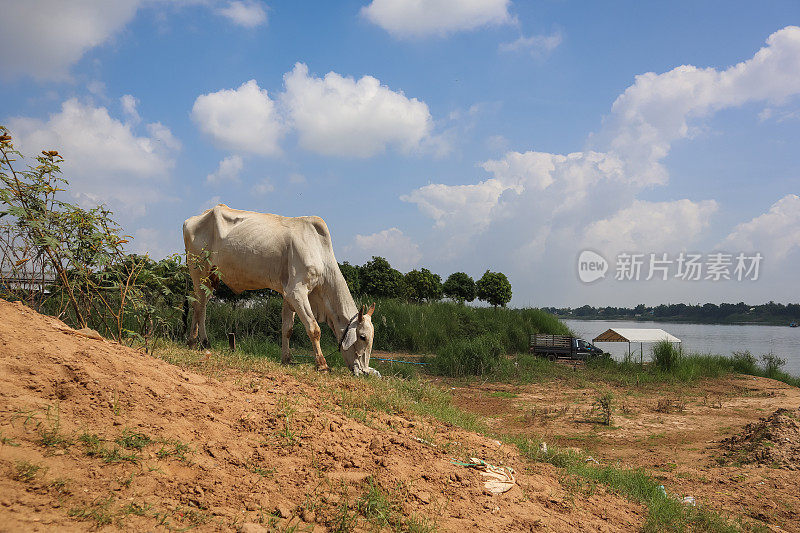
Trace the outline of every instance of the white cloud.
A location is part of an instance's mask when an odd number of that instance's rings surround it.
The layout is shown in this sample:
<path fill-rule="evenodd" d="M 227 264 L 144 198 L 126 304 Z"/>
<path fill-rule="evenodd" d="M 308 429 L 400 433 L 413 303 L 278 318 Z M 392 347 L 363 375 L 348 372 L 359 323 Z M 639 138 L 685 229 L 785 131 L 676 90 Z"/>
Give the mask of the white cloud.
<path fill-rule="evenodd" d="M 761 252 L 767 261 L 778 261 L 785 258 L 789 253 L 800 248 L 800 196 L 793 194 L 789 194 L 780 199 L 770 207 L 769 211 L 747 222 L 737 225 L 720 245 L 720 249 L 732 252 Z"/>
<path fill-rule="evenodd" d="M 739 106 L 748 102 L 763 101 L 779 104 L 800 91 L 800 27 L 789 26 L 769 35 L 766 46 L 759 50 L 752 58 L 722 70 L 684 65 L 662 74 L 648 73 L 637 76 L 635 83 L 616 99 L 612 107 L 611 114 L 598 138 L 602 146 L 625 160 L 627 175 L 632 182 L 644 185 L 666 183 L 668 176 L 661 162 L 668 153 L 674 141 L 690 137 L 693 130 L 689 124 L 690 120 L 700 118 L 722 109 Z"/>
<path fill-rule="evenodd" d="M 509 24 L 514 20 L 508 11 L 510 0 L 373 0 L 370 4 L 362 8 L 361 14 L 375 24 L 381 27 L 396 37 L 419 37 L 433 35 L 441 36 L 457 31 L 470 30 L 487 25 Z"/>
<path fill-rule="evenodd" d="M 368 157 L 384 151 L 390 144 L 406 151 L 420 148 L 421 144 L 430 138 L 433 122 L 426 104 L 414 98 L 409 99 L 401 92 L 393 91 L 371 76 L 365 76 L 357 80 L 330 72 L 322 79 L 309 76 L 307 65 L 298 62 L 293 69 L 284 76 L 286 91 L 281 97 L 293 126 L 297 129 L 300 144 L 306 149 L 325 155 Z"/>
<path fill-rule="evenodd" d="M 691 246 L 709 225 L 711 216 L 719 209 L 717 203 L 712 200 L 694 202 L 686 199 L 676 201 L 654 202 L 635 200 L 631 206 L 623 208 L 610 217 L 593 222 L 586 228 L 584 241 L 586 245 L 608 253 L 627 252 L 665 252 L 677 250 L 684 250 Z"/>
<path fill-rule="evenodd" d="M 556 31 L 548 35 L 534 35 L 529 37 L 521 36 L 514 41 L 499 44 L 499 50 L 503 52 L 510 52 L 525 51 L 536 57 L 545 56 L 557 48 L 563 41 L 563 36 L 561 31 Z"/>
<path fill-rule="evenodd" d="M 457 185 L 430 184 L 415 190 L 409 194 L 401 196 L 401 200 L 417 204 L 420 210 L 435 221 L 437 227 L 444 227 L 451 226 L 461 232 L 467 232 L 471 233 L 483 230 L 491 220 L 491 212 L 497 204 L 501 194 L 509 188 L 498 179 L 488 179 L 477 184 Z"/>
<path fill-rule="evenodd" d="M 396 227 L 394 227 L 369 235 L 355 235 L 354 245 L 344 248 L 349 256 L 353 256 L 356 263 L 362 263 L 373 256 L 381 256 L 387 259 L 394 268 L 403 271 L 409 270 L 417 265 L 422 256 L 417 244 Z"/>
<path fill-rule="evenodd" d="M 800 93 L 800 27 L 787 27 L 769 36 L 767 44 L 750 59 L 726 69 L 679 67 L 663 74 L 649 73 L 636 77 L 635 83 L 617 98 L 599 133 L 588 139 L 593 149 L 564 155 L 540 152 L 509 152 L 502 158 L 481 163 L 490 176 L 474 184 L 459 185 L 431 184 L 403 196 L 433 220 L 434 226 L 423 248 L 432 261 L 479 271 L 488 266 L 506 271 L 530 294 L 546 288 L 538 279 L 547 278 L 546 291 L 552 295 L 564 291 L 558 299 L 577 298 L 586 303 L 586 287 L 578 297 L 567 295 L 566 290 L 576 291 L 575 279 L 563 273 L 574 267 L 574 260 L 583 245 L 608 253 L 633 246 L 646 251 L 656 248 L 681 248 L 706 241 L 717 205 L 714 201 L 679 200 L 674 202 L 650 202 L 637 198 L 645 189 L 668 182 L 668 174 L 662 163 L 675 141 L 690 138 L 702 125 L 701 120 L 722 109 L 763 101 L 772 108 L 785 105 L 789 98 Z M 725 244 L 737 243 L 740 248 L 767 242 L 762 249 L 779 258 L 797 249 L 797 201 L 793 195 L 776 204 L 770 212 L 736 228 Z M 685 298 L 691 298 L 693 288 L 681 286 Z"/>
<path fill-rule="evenodd" d="M 253 194 L 260 195 L 264 195 L 274 191 L 274 186 L 268 178 L 264 178 L 253 186 L 251 190 Z"/>
<path fill-rule="evenodd" d="M 58 0 L 26 0 L 3 2 L 3 12 L 0 18 L 0 75 L 7 78 L 26 75 L 42 80 L 67 78 L 70 67 L 81 58 L 86 51 L 107 41 L 133 18 L 143 0 L 89 0 L 65 2 Z"/>
<path fill-rule="evenodd" d="M 41 149 L 57 149 L 65 159 L 63 166 L 64 174 L 70 181 L 70 191 L 77 196 L 119 203 L 132 212 L 143 214 L 145 200 L 152 201 L 161 199 L 161 195 L 152 187 L 152 180 L 165 180 L 174 164 L 174 153 L 180 146 L 168 128 L 158 123 L 147 124 L 149 136 L 135 134 L 133 126 L 112 117 L 106 108 L 82 103 L 75 98 L 63 102 L 60 112 L 52 114 L 46 121 L 23 117 L 9 118 L 7 123 L 20 149 L 27 154 L 38 154 Z"/>
<path fill-rule="evenodd" d="M 767 40 L 768 46 L 758 51 L 753 58 L 722 71 L 683 66 L 661 75 L 651 73 L 636 77 L 636 82 L 617 98 L 600 134 L 591 140 L 605 150 L 578 152 L 566 155 L 537 152 L 508 152 L 503 159 L 486 161 L 481 166 L 494 177 L 472 185 L 430 184 L 403 196 L 403 200 L 416 203 L 451 239 L 456 234 L 461 242 L 503 220 L 526 219 L 539 237 L 552 226 L 575 228 L 575 220 L 582 220 L 588 224 L 618 211 L 632 202 L 643 187 L 666 182 L 667 176 L 660 162 L 668 154 L 672 141 L 689 136 L 688 118 L 707 115 L 715 110 L 754 100 L 782 101 L 800 90 L 800 28 L 788 27 L 771 35 Z M 568 213 L 579 214 L 562 221 L 558 218 Z"/>
<path fill-rule="evenodd" d="M 226 89 L 196 97 L 192 112 L 192 118 L 201 130 L 212 138 L 218 146 L 237 152 L 246 152 L 261 155 L 278 155 L 281 151 L 278 143 L 286 131 L 276 111 L 274 102 L 270 98 L 267 91 L 260 88 L 255 80 L 250 80 L 236 89 Z"/>
<path fill-rule="evenodd" d="M 227 6 L 218 10 L 221 15 L 227 18 L 233 23 L 246 28 L 254 28 L 267 22 L 267 12 L 263 3 L 253 0 L 249 0 L 239 1 L 238 0 L 228 2 Z"/>
<path fill-rule="evenodd" d="M 215 3 L 207 0 L 90 0 L 71 1 L 54 0 L 3 1 L 3 10 L 0 19 L 0 78 L 15 78 L 21 76 L 30 76 L 38 80 L 64 80 L 69 78 L 70 68 L 90 50 L 111 41 L 133 19 L 141 7 L 166 5 L 171 6 L 201 5 L 212 7 Z M 250 28 L 266 23 L 267 15 L 264 4 L 256 0 L 230 0 L 226 7 L 216 10 L 220 14 L 238 25 Z"/>
<path fill-rule="evenodd" d="M 226 182 L 239 182 L 239 175 L 243 167 L 243 160 L 241 156 L 234 154 L 221 160 L 216 171 L 206 176 L 206 182 L 210 184 L 218 184 Z"/>
<path fill-rule="evenodd" d="M 121 97 L 120 100 L 123 112 L 126 116 L 129 122 L 134 125 L 140 122 L 141 118 L 137 110 L 137 106 L 139 102 L 137 98 L 131 95 L 127 94 Z"/>

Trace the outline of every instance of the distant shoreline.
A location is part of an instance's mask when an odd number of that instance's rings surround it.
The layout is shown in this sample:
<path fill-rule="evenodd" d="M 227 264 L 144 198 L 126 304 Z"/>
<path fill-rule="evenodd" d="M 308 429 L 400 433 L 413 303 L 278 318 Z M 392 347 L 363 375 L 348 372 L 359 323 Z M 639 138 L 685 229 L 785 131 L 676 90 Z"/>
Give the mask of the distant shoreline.
<path fill-rule="evenodd" d="M 705 321 L 694 319 L 686 319 L 663 317 L 636 317 L 584 317 L 564 315 L 553 315 L 560 320 L 598 321 L 619 322 L 657 322 L 704 325 L 756 325 L 765 326 L 790 327 L 788 322 L 782 321 L 773 321 L 769 320 L 759 321 L 725 321 L 713 320 Z"/>

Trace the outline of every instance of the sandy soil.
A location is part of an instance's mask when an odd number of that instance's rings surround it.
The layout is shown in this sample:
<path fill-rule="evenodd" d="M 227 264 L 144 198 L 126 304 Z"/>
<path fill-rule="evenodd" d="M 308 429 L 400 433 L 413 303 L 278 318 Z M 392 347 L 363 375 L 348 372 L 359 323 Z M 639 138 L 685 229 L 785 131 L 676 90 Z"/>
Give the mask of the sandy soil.
<path fill-rule="evenodd" d="M 356 384 L 351 376 L 314 376 L 313 380 L 279 369 L 266 374 L 230 371 L 222 381 L 185 370 L 85 332 L 76 332 L 51 317 L 44 317 L 23 306 L 0 301 L 0 531 L 162 530 L 195 527 L 202 531 L 223 530 L 260 531 L 299 525 L 298 531 L 334 528 L 343 508 L 350 508 L 372 479 L 391 494 L 402 515 L 435 524 L 443 531 L 632 531 L 642 527 L 645 509 L 600 489 L 590 497 L 561 484 L 558 471 L 549 465 L 527 465 L 511 448 L 481 436 L 420 418 L 376 413 L 368 421 L 358 421 L 336 402 L 336 391 Z M 500 496 L 485 494 L 479 473 L 450 463 L 450 459 L 473 455 L 494 463 L 512 466 L 517 471 L 518 486 Z M 363 519 L 349 524 L 352 529 L 373 530 L 373 526 Z M 439 444 L 434 447 L 418 440 L 421 434 Z M 758 470 L 749 483 L 766 476 Z"/>
<path fill-rule="evenodd" d="M 631 388 L 615 387 L 573 386 L 581 380 L 579 374 L 571 383 L 546 383 L 522 386 L 495 384 L 454 388 L 457 405 L 486 417 L 492 426 L 504 431 L 541 438 L 546 442 L 584 449 L 599 461 L 646 468 L 662 481 L 668 493 L 682 497 L 693 496 L 695 500 L 731 516 L 760 522 L 774 530 L 800 531 L 800 463 L 796 459 L 800 444 L 800 436 L 795 419 L 783 412 L 770 416 L 781 407 L 795 414 L 800 404 L 800 389 L 770 379 L 740 376 L 683 385 L 645 385 Z M 611 427 L 601 424 L 595 399 L 609 391 L 613 394 Z M 754 444 L 754 435 L 758 435 L 758 452 L 747 448 Z"/>

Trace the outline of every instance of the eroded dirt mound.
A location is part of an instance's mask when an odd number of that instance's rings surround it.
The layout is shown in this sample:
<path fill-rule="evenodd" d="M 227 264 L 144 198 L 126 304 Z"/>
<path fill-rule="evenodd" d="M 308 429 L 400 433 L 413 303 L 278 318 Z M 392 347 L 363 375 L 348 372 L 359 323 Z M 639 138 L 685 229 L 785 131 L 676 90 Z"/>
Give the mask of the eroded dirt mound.
<path fill-rule="evenodd" d="M 76 332 L 54 318 L 42 316 L 25 307 L 0 300 L 0 527 L 3 531 L 116 529 L 145 530 L 180 529 L 260 531 L 298 526 L 297 531 L 401 529 L 423 531 L 431 525 L 441 530 L 526 531 L 530 530 L 581 531 L 639 530 L 643 522 L 644 509 L 599 488 L 588 494 L 560 484 L 562 477 L 551 465 L 526 465 L 513 448 L 484 437 L 398 411 L 366 405 L 354 409 L 352 400 L 369 383 L 346 375 L 322 376 L 277 368 L 268 372 L 229 371 L 219 380 L 172 365 L 83 331 Z M 501 496 L 486 494 L 479 473 L 450 463 L 452 459 L 476 456 L 492 463 L 512 466 L 517 471 L 517 486 Z"/>
<path fill-rule="evenodd" d="M 743 463 L 759 464 L 796 470 L 800 469 L 800 408 L 791 410 L 782 408 L 772 413 L 769 417 L 763 418 L 758 422 L 749 424 L 738 434 L 723 440 L 722 444 L 725 450 L 725 456 L 728 460 Z"/>

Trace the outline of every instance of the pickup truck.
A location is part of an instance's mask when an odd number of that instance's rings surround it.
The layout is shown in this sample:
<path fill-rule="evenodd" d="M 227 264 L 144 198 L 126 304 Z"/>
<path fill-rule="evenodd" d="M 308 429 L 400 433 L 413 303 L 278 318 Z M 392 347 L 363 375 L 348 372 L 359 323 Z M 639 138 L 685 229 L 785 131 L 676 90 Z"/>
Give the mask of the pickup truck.
<path fill-rule="evenodd" d="M 543 357 L 547 357 L 550 361 L 554 361 L 560 358 L 574 360 L 587 360 L 603 354 L 603 351 L 585 340 L 567 335 L 531 334 L 530 339 L 529 352 Z"/>

